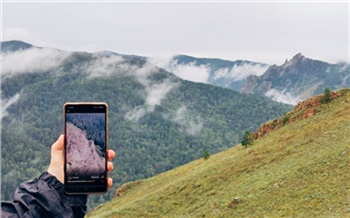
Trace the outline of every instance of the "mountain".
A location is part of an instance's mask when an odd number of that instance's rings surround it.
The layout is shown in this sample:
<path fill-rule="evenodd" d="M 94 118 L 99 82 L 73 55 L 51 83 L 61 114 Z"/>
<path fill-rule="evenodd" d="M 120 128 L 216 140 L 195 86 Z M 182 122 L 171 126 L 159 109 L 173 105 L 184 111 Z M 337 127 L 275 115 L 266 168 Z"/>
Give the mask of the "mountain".
<path fill-rule="evenodd" d="M 350 64 L 342 62 L 335 64 L 331 64 L 321 61 L 310 59 L 299 53 L 290 60 L 286 60 L 284 64 L 280 66 L 274 65 L 270 67 L 264 74 L 259 76 L 255 75 L 252 75 L 248 77 L 246 82 L 241 89 L 241 92 L 268 96 L 275 100 L 295 104 L 299 101 L 304 100 L 313 95 L 322 93 L 326 87 L 332 89 L 336 89 L 350 87 Z"/>
<path fill-rule="evenodd" d="M 29 49 L 33 47 L 33 45 L 20 41 L 16 40 L 11 40 L 13 41 L 2 42 L 1 45 L 1 52 L 4 53 L 15 52 L 17 51 Z"/>
<path fill-rule="evenodd" d="M 217 59 L 203 58 L 199 58 L 183 55 L 179 55 L 166 59 L 149 59 L 153 64 L 166 70 L 173 73 L 183 79 L 192 81 L 205 83 L 245 93 L 255 94 L 262 96 L 266 96 L 276 101 L 295 105 L 299 102 L 313 95 L 322 93 L 326 87 L 332 89 L 345 88 L 350 86 L 350 64 L 343 62 L 333 64 L 308 58 L 299 53 L 290 60 L 286 60 L 284 64 L 280 66 L 274 65 L 270 66 L 263 63 L 254 62 L 243 60 L 232 61 Z"/>
<path fill-rule="evenodd" d="M 244 130 L 256 130 L 260 124 L 283 114 L 289 109 L 289 105 L 274 102 L 267 98 L 246 94 L 210 85 L 185 81 L 137 56 L 128 56 L 106 53 L 67 52 L 52 48 L 39 48 L 35 46 L 17 46 L 17 41 L 1 43 L 6 52 L 2 53 L 3 69 L 1 76 L 1 99 L 2 103 L 1 136 L 2 173 L 1 194 L 2 199 L 10 199 L 15 188 L 21 182 L 39 176 L 41 172 L 45 171 L 49 162 L 50 146 L 63 131 L 63 106 L 64 102 L 85 101 L 100 101 L 109 103 L 109 147 L 118 153 L 114 162 L 116 170 L 109 175 L 114 179 L 114 187 L 105 195 L 98 195 L 89 197 L 89 208 L 101 203 L 113 195 L 115 188 L 126 182 L 150 177 L 184 164 L 201 157 L 206 152 L 213 154 L 227 149 L 240 141 Z"/>
<path fill-rule="evenodd" d="M 248 76 L 253 75 L 261 75 L 266 71 L 269 65 L 261 63 L 243 60 L 232 61 L 212 58 L 197 58 L 185 55 L 177 55 L 167 59 L 162 59 L 164 60 L 150 58 L 151 63 L 168 71 L 173 73 L 183 79 L 198 82 L 206 83 L 217 86 L 231 89 L 236 91 L 240 91 Z"/>
<path fill-rule="evenodd" d="M 348 182 L 350 178 L 349 169 L 350 151 L 349 147 L 350 141 L 349 135 L 350 129 L 350 89 L 344 89 L 332 94 L 332 100 L 328 103 L 323 103 L 324 95 L 316 96 L 296 106 L 294 110 L 289 113 L 289 121 L 282 117 L 266 124 L 276 123 L 278 127 L 256 140 L 249 147 L 236 146 L 220 153 L 210 156 L 207 160 L 202 158 L 151 178 L 127 183 L 118 188 L 114 198 L 109 202 L 100 206 L 90 213 L 87 217 L 345 217 L 349 217 L 350 193 Z M 304 116 L 311 110 L 317 112 L 310 116 Z"/>

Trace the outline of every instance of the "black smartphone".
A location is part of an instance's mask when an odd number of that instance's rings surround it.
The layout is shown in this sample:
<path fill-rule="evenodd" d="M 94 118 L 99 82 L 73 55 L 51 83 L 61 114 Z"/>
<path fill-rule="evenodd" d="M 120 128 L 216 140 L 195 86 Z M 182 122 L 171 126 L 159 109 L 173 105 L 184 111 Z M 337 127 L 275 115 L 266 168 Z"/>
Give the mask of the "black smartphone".
<path fill-rule="evenodd" d="M 64 106 L 64 133 L 65 137 L 64 144 L 64 182 L 65 192 L 68 194 L 82 194 L 105 193 L 107 190 L 107 173 L 108 125 L 108 106 L 106 103 L 94 102 L 81 102 L 79 103 L 66 103 Z"/>

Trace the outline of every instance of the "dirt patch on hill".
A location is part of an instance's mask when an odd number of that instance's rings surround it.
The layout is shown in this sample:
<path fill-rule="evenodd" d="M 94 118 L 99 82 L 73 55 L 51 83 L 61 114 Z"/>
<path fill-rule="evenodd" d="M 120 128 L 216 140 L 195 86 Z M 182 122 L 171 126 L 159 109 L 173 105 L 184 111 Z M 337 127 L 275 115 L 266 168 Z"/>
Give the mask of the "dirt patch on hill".
<path fill-rule="evenodd" d="M 143 182 L 142 180 L 138 180 L 138 181 L 131 182 L 124 184 L 117 189 L 115 194 L 114 197 L 120 197 L 126 193 L 128 191 L 132 189 L 137 186 Z"/>
<path fill-rule="evenodd" d="M 261 137 L 262 137 L 270 132 L 287 124 L 295 121 L 298 120 L 306 119 L 310 117 L 315 115 L 318 111 L 319 106 L 323 103 L 325 97 L 325 93 L 320 95 L 314 96 L 304 101 L 300 102 L 296 105 L 294 109 L 287 113 L 284 117 L 274 120 L 271 122 L 261 125 L 257 132 L 253 133 L 252 134 L 252 138 L 257 139 Z M 330 95 L 330 101 L 339 97 L 340 97 L 340 94 L 336 92 L 331 92 Z"/>

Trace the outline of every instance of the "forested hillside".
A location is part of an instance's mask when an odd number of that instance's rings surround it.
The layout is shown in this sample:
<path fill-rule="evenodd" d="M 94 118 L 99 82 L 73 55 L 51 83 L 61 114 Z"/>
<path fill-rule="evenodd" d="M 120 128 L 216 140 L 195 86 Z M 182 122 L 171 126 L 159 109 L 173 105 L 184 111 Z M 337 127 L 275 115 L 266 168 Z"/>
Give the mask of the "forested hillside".
<path fill-rule="evenodd" d="M 290 106 L 274 102 L 266 98 L 236 92 L 231 90 L 204 84 L 195 83 L 182 80 L 162 69 L 156 67 L 136 56 L 124 56 L 102 53 L 66 52 L 60 50 L 27 46 L 20 41 L 2 42 L 3 54 L 3 71 L 1 77 L 1 95 L 3 110 L 1 127 L 2 183 L 2 199 L 10 199 L 17 185 L 25 180 L 39 176 L 48 167 L 50 146 L 63 131 L 63 103 L 70 101 L 101 101 L 109 103 L 109 147 L 115 150 L 118 154 L 114 161 L 115 169 L 110 175 L 114 180 L 114 187 L 105 195 L 90 196 L 89 201 L 90 208 L 103 202 L 114 194 L 115 188 L 126 182 L 153 176 L 201 157 L 207 151 L 212 154 L 227 149 L 240 141 L 244 130 L 256 130 L 260 124 L 283 114 L 288 110 Z"/>

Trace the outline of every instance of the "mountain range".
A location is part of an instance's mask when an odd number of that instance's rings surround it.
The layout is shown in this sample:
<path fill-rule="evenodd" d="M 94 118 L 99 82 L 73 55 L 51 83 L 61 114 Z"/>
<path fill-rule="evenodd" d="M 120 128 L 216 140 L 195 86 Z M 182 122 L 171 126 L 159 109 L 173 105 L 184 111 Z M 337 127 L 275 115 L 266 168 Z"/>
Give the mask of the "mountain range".
<path fill-rule="evenodd" d="M 261 63 L 244 60 L 239 60 L 233 61 L 210 58 L 197 58 L 185 55 L 177 55 L 168 59 L 155 59 L 149 58 L 150 62 L 168 71 L 173 73 L 181 78 L 196 82 L 200 82 L 231 89 L 239 92 L 245 83 L 247 77 L 251 75 L 261 75 L 268 69 L 269 65 Z"/>
<path fill-rule="evenodd" d="M 241 92 L 246 93 L 252 93 L 271 97 L 275 100 L 278 100 L 283 96 L 290 99 L 295 104 L 299 101 L 304 100 L 310 96 L 322 93 L 326 87 L 333 89 L 345 88 L 350 86 L 350 65 L 344 62 L 340 62 L 336 64 L 331 64 L 321 61 L 311 59 L 306 57 L 299 53 L 289 60 L 286 60 L 284 64 L 280 66 L 274 65 L 268 68 L 268 69 L 264 74 L 259 76 L 255 75 L 252 75 L 248 77 L 246 82 L 241 89 Z"/>
<path fill-rule="evenodd" d="M 100 101 L 109 103 L 109 147 L 117 152 L 118 155 L 114 162 L 116 170 L 109 175 L 114 179 L 114 187 L 105 195 L 91 196 L 88 201 L 90 209 L 112 197 L 117 187 L 127 182 L 151 177 L 201 157 L 206 153 L 213 154 L 227 149 L 239 142 L 245 130 L 255 131 L 262 123 L 284 114 L 292 106 L 275 102 L 265 97 L 242 93 L 229 89 L 202 83 L 197 83 L 184 80 L 165 70 L 154 65 L 146 58 L 133 55 L 122 55 L 108 51 L 94 53 L 80 52 L 68 52 L 52 48 L 39 47 L 20 41 L 1 42 L 2 50 L 1 99 L 2 103 L 1 134 L 2 175 L 1 192 L 2 199 L 10 199 L 15 187 L 21 182 L 39 176 L 41 172 L 45 171 L 49 162 L 50 146 L 63 131 L 63 106 L 64 102 L 85 101 Z"/>
<path fill-rule="evenodd" d="M 157 59 L 151 59 L 152 63 L 173 73 L 181 78 L 193 81 L 206 83 L 230 89 L 244 93 L 249 93 L 268 97 L 276 101 L 282 102 L 294 105 L 310 96 L 322 93 L 325 88 L 336 89 L 350 87 L 350 67 L 349 63 L 341 62 L 334 64 L 308 58 L 299 53 L 289 60 L 287 58 L 285 62 L 282 66 L 272 65 L 244 60 L 231 61 L 227 60 L 204 58 L 197 58 L 184 55 L 179 55 L 166 59 L 161 60 Z"/>

